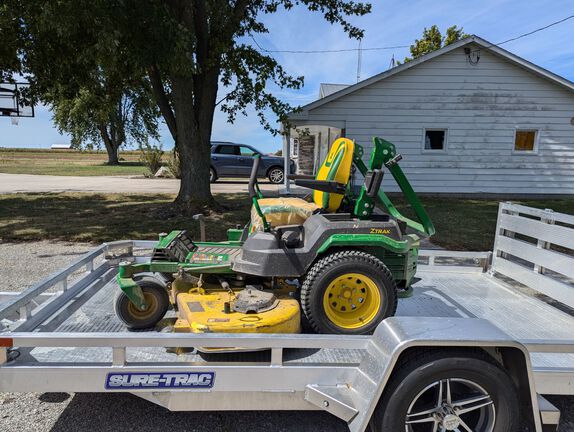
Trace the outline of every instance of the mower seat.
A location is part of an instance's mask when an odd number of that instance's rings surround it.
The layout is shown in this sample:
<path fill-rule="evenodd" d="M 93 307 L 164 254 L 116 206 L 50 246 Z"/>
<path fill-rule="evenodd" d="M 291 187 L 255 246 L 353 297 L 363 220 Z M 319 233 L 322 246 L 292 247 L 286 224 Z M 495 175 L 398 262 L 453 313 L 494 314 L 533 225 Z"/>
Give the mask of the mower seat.
<path fill-rule="evenodd" d="M 312 203 L 295 197 L 275 198 L 264 198 L 257 201 L 268 223 L 273 227 L 288 225 L 302 225 L 306 219 L 314 213 L 320 211 L 332 213 L 339 209 L 344 196 L 344 191 L 337 190 L 337 192 L 314 189 Z M 333 144 L 326 158 L 314 179 L 310 181 L 298 181 L 302 177 L 309 180 L 308 176 L 295 176 L 296 184 L 312 188 L 316 182 L 318 188 L 327 183 L 342 185 L 346 188 L 350 178 L 354 150 L 355 146 L 352 140 L 345 138 L 338 138 Z M 253 207 L 251 213 L 251 231 L 263 230 L 263 222 Z"/>

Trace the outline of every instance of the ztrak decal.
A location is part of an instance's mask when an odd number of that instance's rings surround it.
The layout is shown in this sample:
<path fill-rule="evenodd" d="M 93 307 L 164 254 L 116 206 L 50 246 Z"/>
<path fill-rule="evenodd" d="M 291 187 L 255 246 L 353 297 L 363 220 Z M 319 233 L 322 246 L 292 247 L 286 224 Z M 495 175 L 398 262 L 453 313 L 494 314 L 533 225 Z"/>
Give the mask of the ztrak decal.
<path fill-rule="evenodd" d="M 108 373 L 106 379 L 105 388 L 109 390 L 136 389 L 206 389 L 213 387 L 215 379 L 215 372 L 194 373 L 180 372 L 158 373 L 115 373 Z"/>
<path fill-rule="evenodd" d="M 387 235 L 391 233 L 391 230 L 389 229 L 383 229 L 371 228 L 370 230 L 370 234 L 385 235 Z"/>

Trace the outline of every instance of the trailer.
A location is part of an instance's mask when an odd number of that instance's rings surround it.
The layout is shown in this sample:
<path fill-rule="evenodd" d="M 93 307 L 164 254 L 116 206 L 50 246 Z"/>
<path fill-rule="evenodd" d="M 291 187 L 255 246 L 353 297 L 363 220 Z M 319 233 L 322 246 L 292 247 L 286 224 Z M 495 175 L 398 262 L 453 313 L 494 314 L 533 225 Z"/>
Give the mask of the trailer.
<path fill-rule="evenodd" d="M 413 296 L 400 301 L 397 316 L 384 320 L 371 336 L 353 336 L 302 334 L 188 334 L 152 331 L 128 332 L 114 315 L 112 299 L 117 288 L 115 279 L 119 262 L 144 260 L 155 241 L 120 241 L 104 244 L 42 282 L 13 297 L 0 299 L 0 392 L 128 392 L 174 411 L 249 410 L 324 410 L 346 421 L 350 431 L 378 430 L 433 431 L 515 431 L 519 424 L 537 432 L 556 430 L 560 414 L 544 395 L 574 395 L 574 266 L 574 216 L 507 203 L 500 204 L 493 252 L 421 251 Z M 195 348 L 240 348 L 246 352 L 203 354 Z M 419 392 L 417 384 L 425 380 L 430 383 Z"/>

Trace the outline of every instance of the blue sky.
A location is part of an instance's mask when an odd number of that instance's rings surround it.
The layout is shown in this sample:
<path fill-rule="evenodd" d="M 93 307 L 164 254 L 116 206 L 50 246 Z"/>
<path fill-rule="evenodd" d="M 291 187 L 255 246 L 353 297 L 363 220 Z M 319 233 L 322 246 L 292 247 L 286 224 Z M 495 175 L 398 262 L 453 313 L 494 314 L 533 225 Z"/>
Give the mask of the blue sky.
<path fill-rule="evenodd" d="M 491 42 L 496 43 L 535 29 L 574 14 L 574 3 L 570 0 L 477 0 L 472 2 L 460 0 L 430 0 L 400 1 L 374 0 L 372 14 L 351 21 L 366 30 L 362 48 L 386 46 L 408 45 L 421 35 L 423 28 L 436 24 L 443 30 L 454 24 L 464 27 L 465 32 L 478 35 Z M 262 47 L 272 50 L 317 50 L 357 48 L 357 41 L 348 39 L 340 27 L 327 24 L 318 13 L 310 13 L 301 7 L 288 12 L 283 11 L 263 18 L 271 33 L 255 37 Z M 357 52 L 313 54 L 273 54 L 293 76 L 305 75 L 305 87 L 298 91 L 278 90 L 277 95 L 294 105 L 302 105 L 317 99 L 320 82 L 350 84 L 356 82 L 357 68 Z M 574 19 L 502 46 L 508 50 L 570 80 L 574 80 Z M 45 107 L 37 107 L 35 119 L 21 119 L 18 126 L 12 126 L 8 118 L 0 118 L 0 147 L 48 147 L 53 144 L 69 142 L 69 138 L 59 134 L 52 124 L 50 111 Z M 235 124 L 227 124 L 225 115 L 217 111 L 213 131 L 213 139 L 249 143 L 265 152 L 271 152 L 281 147 L 281 138 L 270 134 L 261 127 L 253 110 L 249 110 L 247 117 L 237 117 Z M 361 77 L 365 79 L 388 68 L 392 56 L 402 60 L 408 53 L 408 48 L 363 52 Z M 173 142 L 164 127 L 161 140 L 165 148 L 170 148 Z"/>

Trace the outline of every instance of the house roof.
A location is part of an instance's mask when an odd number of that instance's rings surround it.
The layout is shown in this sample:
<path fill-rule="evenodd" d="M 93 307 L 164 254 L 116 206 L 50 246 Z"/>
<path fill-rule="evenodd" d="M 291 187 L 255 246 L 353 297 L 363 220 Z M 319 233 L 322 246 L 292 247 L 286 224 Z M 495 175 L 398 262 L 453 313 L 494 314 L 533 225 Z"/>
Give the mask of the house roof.
<path fill-rule="evenodd" d="M 350 84 L 339 84 L 321 83 L 320 86 L 319 98 L 323 98 L 346 88 L 350 86 Z"/>
<path fill-rule="evenodd" d="M 574 92 L 574 82 L 568 80 L 520 57 L 510 52 L 475 35 L 472 35 L 442 48 L 436 51 L 426 54 L 411 61 L 407 62 L 352 85 L 340 89 L 302 107 L 298 113 L 293 113 L 289 116 L 294 119 L 305 117 L 305 113 L 311 110 L 372 84 L 385 79 L 452 51 L 470 44 L 474 44 L 525 69 L 570 91 Z M 343 86 L 339 85 L 327 84 L 327 86 Z"/>

